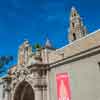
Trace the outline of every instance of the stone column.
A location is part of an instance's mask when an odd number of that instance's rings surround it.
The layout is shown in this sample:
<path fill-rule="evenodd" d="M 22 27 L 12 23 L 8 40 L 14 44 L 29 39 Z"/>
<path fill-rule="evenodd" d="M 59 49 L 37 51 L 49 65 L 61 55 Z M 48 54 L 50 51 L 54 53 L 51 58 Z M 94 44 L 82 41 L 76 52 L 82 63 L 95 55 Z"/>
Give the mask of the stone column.
<path fill-rule="evenodd" d="M 40 88 L 35 88 L 34 92 L 35 90 L 35 100 L 43 100 L 43 96 L 42 92 Z"/>
<path fill-rule="evenodd" d="M 3 100 L 8 100 L 8 96 L 7 92 L 5 92 L 5 96 Z"/>
<path fill-rule="evenodd" d="M 47 71 L 47 77 L 46 75 L 47 83 L 47 100 L 50 100 L 50 95 L 49 90 L 50 92 L 49 88 L 50 84 L 49 86 L 49 71 Z"/>
<path fill-rule="evenodd" d="M 43 88 L 43 100 L 47 100 L 47 89 L 45 88 Z"/>
<path fill-rule="evenodd" d="M 9 91 L 7 92 L 8 98 L 7 100 L 11 100 L 11 91 Z"/>

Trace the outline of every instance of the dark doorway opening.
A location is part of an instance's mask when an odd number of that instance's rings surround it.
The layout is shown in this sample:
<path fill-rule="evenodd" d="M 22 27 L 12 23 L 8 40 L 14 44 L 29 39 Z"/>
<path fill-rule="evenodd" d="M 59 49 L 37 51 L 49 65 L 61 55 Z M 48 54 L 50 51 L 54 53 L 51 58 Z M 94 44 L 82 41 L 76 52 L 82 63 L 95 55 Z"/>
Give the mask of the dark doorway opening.
<path fill-rule="evenodd" d="M 21 83 L 16 89 L 14 96 L 14 100 L 35 100 L 34 96 L 34 92 L 31 86 L 28 82 L 25 81 Z"/>

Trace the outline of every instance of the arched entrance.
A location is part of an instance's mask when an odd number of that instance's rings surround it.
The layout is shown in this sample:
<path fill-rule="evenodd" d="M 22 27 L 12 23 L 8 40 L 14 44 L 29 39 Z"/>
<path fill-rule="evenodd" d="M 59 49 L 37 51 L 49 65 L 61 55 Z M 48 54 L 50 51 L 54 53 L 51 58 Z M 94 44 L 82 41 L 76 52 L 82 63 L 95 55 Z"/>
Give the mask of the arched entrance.
<path fill-rule="evenodd" d="M 14 100 L 35 100 L 34 96 L 34 92 L 31 86 L 28 82 L 24 81 L 21 83 L 20 84 L 16 89 L 14 96 Z"/>

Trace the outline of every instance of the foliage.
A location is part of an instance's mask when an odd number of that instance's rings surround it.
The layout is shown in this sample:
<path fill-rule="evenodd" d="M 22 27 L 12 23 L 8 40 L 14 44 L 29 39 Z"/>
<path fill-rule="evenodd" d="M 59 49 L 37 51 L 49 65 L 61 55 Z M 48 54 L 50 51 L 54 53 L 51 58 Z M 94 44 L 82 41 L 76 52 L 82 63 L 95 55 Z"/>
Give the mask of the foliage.
<path fill-rule="evenodd" d="M 41 45 L 38 43 L 35 44 L 31 47 L 34 49 L 41 49 Z"/>
<path fill-rule="evenodd" d="M 8 65 L 12 60 L 13 62 L 13 56 L 0 56 L 0 68 L 4 66 L 4 65 Z"/>

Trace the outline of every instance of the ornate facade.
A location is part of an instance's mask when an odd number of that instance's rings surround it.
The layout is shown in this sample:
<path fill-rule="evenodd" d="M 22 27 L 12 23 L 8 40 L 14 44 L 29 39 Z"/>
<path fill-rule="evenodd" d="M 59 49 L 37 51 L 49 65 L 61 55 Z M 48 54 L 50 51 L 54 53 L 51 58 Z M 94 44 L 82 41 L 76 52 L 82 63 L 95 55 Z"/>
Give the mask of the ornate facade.
<path fill-rule="evenodd" d="M 48 39 L 44 48 L 36 48 L 36 52 L 32 52 L 32 47 L 30 44 L 28 40 L 25 40 L 23 44 L 19 47 L 18 54 L 18 63 L 10 69 L 7 77 L 3 78 L 4 83 L 4 90 L 3 94 L 7 94 L 2 97 L 2 100 L 57 100 L 57 91 L 56 78 L 56 74 L 60 73 L 64 73 L 67 72 L 71 78 L 71 82 L 70 83 L 72 87 L 71 89 L 72 91 L 72 97 L 71 95 L 72 100 L 100 100 L 99 95 L 91 91 L 96 91 L 98 87 L 98 92 L 100 93 L 100 89 L 99 91 L 98 85 L 100 82 L 100 78 L 96 76 L 96 72 L 99 75 L 98 71 L 92 66 L 97 66 L 95 62 L 98 61 L 99 55 L 100 34 L 100 30 L 97 31 L 90 35 L 86 36 L 87 35 L 87 31 L 83 24 L 79 15 L 77 11 L 73 6 L 71 10 L 70 23 L 70 27 L 68 37 L 69 35 L 69 41 L 73 43 L 71 43 L 59 49 L 53 49 L 51 44 L 49 40 Z M 63 94 L 65 85 L 64 83 L 61 84 L 63 85 L 61 89 L 63 91 L 61 96 L 63 96 Z M 94 85 L 98 86 L 96 88 L 92 86 Z M 86 90 L 83 88 L 85 84 Z M 81 94 L 85 94 L 85 97 Z M 85 64 L 84 68 L 82 66 Z M 89 86 L 90 82 L 92 84 Z M 77 67 L 75 69 L 74 65 L 75 66 Z M 84 80 L 84 84 L 82 83 Z M 94 84 L 94 79 L 95 81 L 95 83 Z M 67 93 L 64 94 L 65 96 Z M 95 78 L 97 79 L 96 81 Z M 86 88 L 89 87 L 88 89 Z M 97 97 L 98 99 L 95 98 Z"/>

